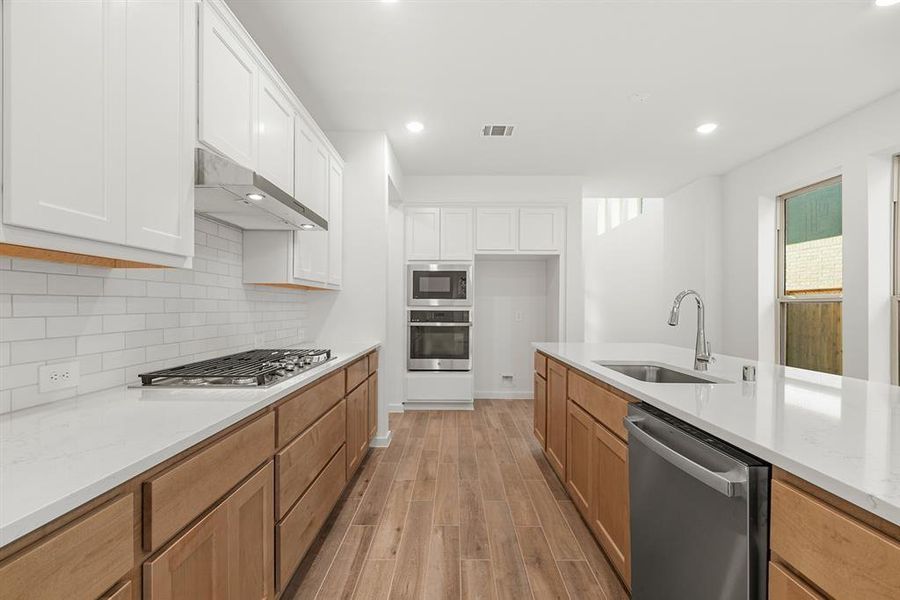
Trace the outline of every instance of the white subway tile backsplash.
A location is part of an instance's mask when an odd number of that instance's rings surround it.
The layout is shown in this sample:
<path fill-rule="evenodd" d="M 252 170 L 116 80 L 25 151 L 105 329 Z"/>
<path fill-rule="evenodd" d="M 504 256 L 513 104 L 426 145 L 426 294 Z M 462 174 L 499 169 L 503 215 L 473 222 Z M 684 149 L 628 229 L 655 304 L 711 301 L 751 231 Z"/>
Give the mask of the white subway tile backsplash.
<path fill-rule="evenodd" d="M 247 349 L 258 345 L 281 346 L 302 342 L 305 316 L 305 292 L 242 285 L 242 233 L 235 229 L 197 217 L 193 269 L 106 269 L 0 257 L 0 413 L 6 412 L 137 381 L 139 373 Z M 39 365 L 70 360 L 79 361 L 81 378 L 79 387 L 48 394 L 38 393 L 37 376 Z"/>

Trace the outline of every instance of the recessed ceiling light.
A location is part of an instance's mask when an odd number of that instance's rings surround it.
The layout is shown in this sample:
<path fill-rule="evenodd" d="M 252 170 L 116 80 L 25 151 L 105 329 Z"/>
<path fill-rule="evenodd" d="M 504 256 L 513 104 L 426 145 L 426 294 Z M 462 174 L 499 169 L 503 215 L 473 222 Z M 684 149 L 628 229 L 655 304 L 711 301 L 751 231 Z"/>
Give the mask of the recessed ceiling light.
<path fill-rule="evenodd" d="M 413 133 L 421 133 L 424 129 L 424 124 L 418 121 L 411 121 L 406 124 L 407 130 Z"/>
<path fill-rule="evenodd" d="M 900 0 L 876 0 L 875 5 L 879 7 L 886 7 L 894 5 L 900 3 Z"/>
<path fill-rule="evenodd" d="M 246 195 L 246 197 L 250 200 L 255 201 L 259 201 L 263 199 L 264 195 L 256 193 L 251 193 Z"/>
<path fill-rule="evenodd" d="M 709 134 L 713 132 L 717 129 L 718 125 L 719 124 L 710 122 L 711 123 L 706 123 L 699 125 L 696 129 L 697 132 L 704 135 Z"/>

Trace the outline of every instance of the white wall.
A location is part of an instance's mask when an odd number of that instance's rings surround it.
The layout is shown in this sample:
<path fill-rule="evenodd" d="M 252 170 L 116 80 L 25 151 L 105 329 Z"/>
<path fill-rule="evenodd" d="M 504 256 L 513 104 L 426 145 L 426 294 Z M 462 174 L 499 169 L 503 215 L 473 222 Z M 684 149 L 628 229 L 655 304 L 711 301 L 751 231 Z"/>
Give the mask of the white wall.
<path fill-rule="evenodd" d="M 340 292 L 324 292 L 309 295 L 308 333 L 312 337 L 327 343 L 354 340 L 383 342 L 382 353 L 387 358 L 396 351 L 387 339 L 388 221 L 388 206 L 387 139 L 382 132 L 330 132 L 328 136 L 345 161 L 343 188 L 344 192 L 343 223 L 343 286 Z M 378 438 L 388 436 L 387 405 L 392 394 L 385 385 L 392 383 L 391 377 L 379 377 L 379 401 Z"/>
<path fill-rule="evenodd" d="M 0 257 L 0 413 L 136 382 L 139 373 L 259 347 L 282 347 L 310 339 L 305 332 L 307 292 L 242 284 L 242 231 L 197 217 L 193 269 L 112 269 Z M 43 394 L 38 392 L 38 369 L 42 364 L 78 361 L 81 376 L 78 387 Z"/>
<path fill-rule="evenodd" d="M 735 169 L 724 176 L 722 297 L 724 352 L 770 360 L 775 357 L 775 245 L 774 240 L 776 196 L 836 174 L 843 174 L 843 237 L 844 300 L 843 305 L 844 374 L 889 382 L 890 280 L 890 156 L 900 150 L 900 91 Z"/>
<path fill-rule="evenodd" d="M 415 203 L 432 202 L 436 203 L 509 204 L 563 204 L 567 206 L 566 251 L 566 262 L 561 279 L 564 283 L 566 321 L 564 331 L 564 340 L 574 342 L 584 340 L 584 305 L 581 232 L 581 216 L 582 180 L 578 177 L 554 176 L 406 176 L 404 182 L 405 187 L 403 194 L 404 202 Z"/>
<path fill-rule="evenodd" d="M 533 364 L 531 342 L 546 339 L 548 324 L 549 295 L 557 295 L 558 289 L 548 289 L 548 260 L 498 259 L 475 258 L 475 295 L 473 317 L 474 321 L 472 347 L 473 351 L 475 398 L 531 398 Z M 513 375 L 512 379 L 502 379 L 504 374 Z"/>
<path fill-rule="evenodd" d="M 624 342 L 660 341 L 664 331 L 668 299 L 662 294 L 663 209 L 662 201 L 646 202 L 644 214 L 625 222 L 601 235 L 597 234 L 598 199 L 585 199 L 583 207 L 584 274 L 585 296 L 585 341 Z"/>

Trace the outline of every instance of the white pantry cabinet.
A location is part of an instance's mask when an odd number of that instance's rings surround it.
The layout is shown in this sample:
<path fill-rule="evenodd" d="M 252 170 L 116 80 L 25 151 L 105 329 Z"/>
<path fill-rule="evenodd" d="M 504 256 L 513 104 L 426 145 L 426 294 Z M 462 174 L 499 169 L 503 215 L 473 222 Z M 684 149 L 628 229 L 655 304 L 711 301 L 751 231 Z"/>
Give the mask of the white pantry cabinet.
<path fill-rule="evenodd" d="M 517 250 L 517 237 L 519 208 L 484 208 L 478 207 L 476 211 L 476 239 L 475 250 L 479 252 L 513 252 Z"/>
<path fill-rule="evenodd" d="M 565 226 L 565 213 L 563 209 L 556 207 L 540 208 L 522 207 L 519 212 L 519 228 L 518 251 L 523 252 L 547 252 L 552 253 L 562 251 Z"/>
<path fill-rule="evenodd" d="M 111 266 L 132 262 L 188 267 L 193 250 L 193 147 L 196 136 L 196 3 L 186 0 L 151 2 L 33 0 L 3 3 L 3 189 L 1 243 L 53 251 L 55 260 L 77 260 L 78 254 L 108 259 Z"/>

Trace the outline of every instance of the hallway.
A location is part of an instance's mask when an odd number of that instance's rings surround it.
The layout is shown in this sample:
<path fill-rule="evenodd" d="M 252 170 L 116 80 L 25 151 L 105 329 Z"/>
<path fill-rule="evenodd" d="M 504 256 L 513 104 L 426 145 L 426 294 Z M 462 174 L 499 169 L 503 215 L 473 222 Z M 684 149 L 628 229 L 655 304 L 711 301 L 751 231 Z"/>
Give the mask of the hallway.
<path fill-rule="evenodd" d="M 584 598 L 627 599 L 625 591 L 532 437 L 532 403 L 524 400 L 477 400 L 474 412 L 411 412 L 391 415 L 392 445 L 385 449 L 372 449 L 347 494 L 343 497 L 282 597 L 289 600 L 351 598 L 379 599 L 490 598 Z"/>

